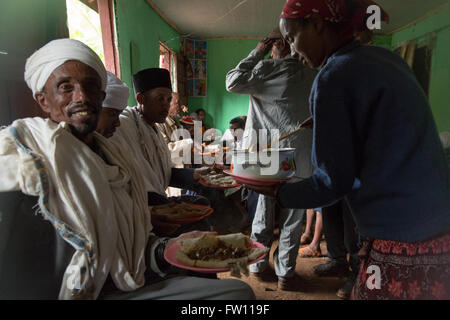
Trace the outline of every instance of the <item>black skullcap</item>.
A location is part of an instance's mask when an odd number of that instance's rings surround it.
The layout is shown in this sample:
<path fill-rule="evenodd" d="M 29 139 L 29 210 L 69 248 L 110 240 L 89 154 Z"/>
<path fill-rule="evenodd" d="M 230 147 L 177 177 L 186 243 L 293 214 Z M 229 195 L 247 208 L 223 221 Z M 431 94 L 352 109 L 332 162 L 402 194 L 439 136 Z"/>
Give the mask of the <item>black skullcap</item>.
<path fill-rule="evenodd" d="M 139 93 L 143 93 L 150 90 L 155 88 L 162 87 L 168 88 L 172 90 L 170 75 L 169 71 L 165 69 L 157 68 L 151 68 L 145 69 L 140 71 L 132 76 L 132 80 L 135 94 Z"/>

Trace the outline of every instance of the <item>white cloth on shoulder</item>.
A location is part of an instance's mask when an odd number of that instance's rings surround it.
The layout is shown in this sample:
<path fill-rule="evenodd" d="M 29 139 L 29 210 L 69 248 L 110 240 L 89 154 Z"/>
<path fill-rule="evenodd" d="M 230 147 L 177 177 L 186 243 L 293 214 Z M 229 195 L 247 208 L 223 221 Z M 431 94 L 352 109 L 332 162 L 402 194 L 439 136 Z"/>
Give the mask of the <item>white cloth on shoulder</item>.
<path fill-rule="evenodd" d="M 156 123 L 155 125 L 161 134 L 165 141 L 171 154 L 171 160 L 175 168 L 184 168 L 184 164 L 191 164 L 191 162 L 185 163 L 184 162 L 185 157 L 191 161 L 191 153 L 193 141 L 186 129 L 177 127 L 175 120 L 168 116 L 164 123 Z M 180 140 L 179 134 L 184 138 Z"/>
<path fill-rule="evenodd" d="M 146 269 L 145 254 L 146 245 L 152 229 L 147 204 L 147 194 L 136 163 L 129 159 L 129 155 L 100 135 L 95 133 L 95 138 L 103 157 L 107 160 L 108 164 L 85 144 L 72 135 L 66 123 L 56 123 L 48 119 L 30 118 L 17 120 L 10 126 L 0 132 L 0 166 L 2 173 L 0 184 L 0 191 L 20 190 L 27 195 L 40 195 L 39 206 L 43 217 L 49 220 L 62 237 L 75 248 L 75 252 L 63 278 L 59 295 L 59 299 L 96 299 L 101 290 L 109 273 L 116 286 L 122 291 L 132 291 L 143 286 L 145 282 L 144 273 Z"/>
<path fill-rule="evenodd" d="M 98 73 L 101 79 L 102 90 L 105 90 L 107 82 L 106 70 L 101 60 L 95 52 L 83 43 L 77 40 L 65 38 L 67 39 L 59 39 L 51 41 L 31 55 L 26 61 L 24 78 L 28 86 L 32 91 L 34 99 L 36 93 L 42 91 L 48 79 L 54 70 L 69 60 L 74 60 L 82 62 L 91 67 Z"/>

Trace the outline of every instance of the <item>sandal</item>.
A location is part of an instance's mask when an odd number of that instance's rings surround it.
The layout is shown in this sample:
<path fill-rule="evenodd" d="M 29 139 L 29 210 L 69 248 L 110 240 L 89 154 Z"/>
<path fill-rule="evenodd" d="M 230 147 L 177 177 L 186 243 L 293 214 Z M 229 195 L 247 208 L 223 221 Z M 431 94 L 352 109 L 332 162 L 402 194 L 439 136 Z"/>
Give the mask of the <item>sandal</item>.
<path fill-rule="evenodd" d="M 304 235 L 303 233 L 300 240 L 300 244 L 303 245 L 311 243 L 312 239 L 312 236 L 308 235 L 304 233 Z"/>
<path fill-rule="evenodd" d="M 306 247 L 300 248 L 298 252 L 298 256 L 301 258 L 317 257 L 321 257 L 322 255 L 320 248 L 317 250 L 313 250 L 308 246 Z"/>

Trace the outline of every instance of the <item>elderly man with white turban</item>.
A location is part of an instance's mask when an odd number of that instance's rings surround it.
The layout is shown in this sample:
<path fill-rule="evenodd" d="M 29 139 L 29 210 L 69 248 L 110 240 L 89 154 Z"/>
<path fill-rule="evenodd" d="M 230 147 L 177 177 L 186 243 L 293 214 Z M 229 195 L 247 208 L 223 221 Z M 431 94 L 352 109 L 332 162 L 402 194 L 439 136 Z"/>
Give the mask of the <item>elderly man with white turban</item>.
<path fill-rule="evenodd" d="M 114 298 L 169 299 L 249 299 L 254 297 L 252 290 L 242 282 L 234 280 L 219 280 L 180 276 L 164 278 L 169 267 L 162 257 L 165 247 L 173 244 L 176 239 L 158 238 L 153 233 L 147 205 L 147 192 L 138 166 L 124 149 L 117 147 L 95 131 L 105 93 L 107 73 L 98 56 L 84 44 L 75 40 L 63 39 L 52 41 L 36 52 L 26 62 L 25 79 L 40 107 L 49 115 L 49 119 L 35 118 L 18 119 L 0 132 L 0 205 L 0 298 L 35 298 L 86 299 L 109 298 L 114 290 Z M 39 215 L 33 214 L 32 205 L 38 208 Z M 192 232 L 179 238 L 194 236 Z"/>

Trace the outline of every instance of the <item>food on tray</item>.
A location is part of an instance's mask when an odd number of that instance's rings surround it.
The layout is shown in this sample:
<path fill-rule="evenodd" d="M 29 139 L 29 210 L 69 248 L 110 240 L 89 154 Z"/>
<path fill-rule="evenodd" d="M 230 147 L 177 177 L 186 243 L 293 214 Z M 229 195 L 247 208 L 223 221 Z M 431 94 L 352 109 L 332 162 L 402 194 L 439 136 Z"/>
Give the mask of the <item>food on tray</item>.
<path fill-rule="evenodd" d="M 237 183 L 232 176 L 222 173 L 218 173 L 214 171 L 211 171 L 211 172 L 204 176 L 202 176 L 203 180 L 209 185 L 226 187 L 227 186 L 232 186 L 237 184 Z"/>
<path fill-rule="evenodd" d="M 208 206 L 192 205 L 188 203 L 180 202 L 182 203 L 172 203 L 161 205 L 151 207 L 151 214 L 156 215 L 164 220 L 173 220 L 190 218 L 202 216 L 212 209 Z"/>

